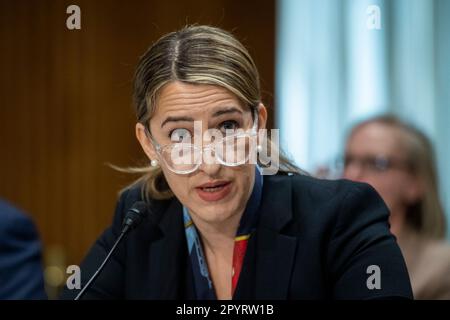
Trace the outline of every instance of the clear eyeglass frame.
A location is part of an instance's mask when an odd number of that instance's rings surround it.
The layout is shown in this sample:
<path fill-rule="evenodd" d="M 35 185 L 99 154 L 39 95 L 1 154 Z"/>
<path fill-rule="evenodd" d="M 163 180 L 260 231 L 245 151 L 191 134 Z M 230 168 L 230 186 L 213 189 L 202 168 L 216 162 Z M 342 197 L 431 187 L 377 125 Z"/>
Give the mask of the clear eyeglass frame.
<path fill-rule="evenodd" d="M 258 108 L 253 108 L 253 125 L 249 132 L 240 132 L 222 137 L 219 141 L 215 141 L 202 147 L 191 143 L 182 143 L 184 142 L 173 143 L 162 146 L 154 139 L 147 125 L 144 124 L 146 134 L 160 158 L 165 164 L 168 169 L 177 174 L 186 175 L 195 172 L 203 162 L 203 155 L 206 150 L 214 151 L 214 159 L 220 164 L 225 166 L 234 167 L 245 164 L 248 160 L 252 151 L 252 150 L 240 161 L 235 162 L 225 161 L 218 151 L 217 146 L 218 145 L 224 146 L 226 140 L 245 139 L 251 139 L 256 137 L 258 132 Z M 200 159 L 195 160 L 183 169 L 177 169 L 166 159 L 165 152 L 169 150 L 171 151 L 175 146 L 181 146 L 187 150 L 188 149 L 192 150 Z"/>

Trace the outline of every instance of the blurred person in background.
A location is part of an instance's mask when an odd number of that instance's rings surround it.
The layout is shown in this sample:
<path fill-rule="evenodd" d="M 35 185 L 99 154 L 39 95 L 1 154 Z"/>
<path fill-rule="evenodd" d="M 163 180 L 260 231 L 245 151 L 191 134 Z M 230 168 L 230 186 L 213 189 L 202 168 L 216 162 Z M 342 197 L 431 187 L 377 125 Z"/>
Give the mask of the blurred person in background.
<path fill-rule="evenodd" d="M 354 127 L 347 138 L 344 163 L 344 178 L 371 184 L 380 194 L 391 211 L 390 219 L 391 231 L 396 236 L 406 261 L 409 272 L 415 299 L 450 299 L 450 246 L 445 242 L 446 226 L 446 220 L 439 196 L 437 171 L 435 163 L 433 147 L 429 140 L 421 131 L 391 115 L 382 115 L 365 121 Z"/>
<path fill-rule="evenodd" d="M 41 244 L 35 227 L 31 219 L 7 202 L 0 200 L 0 300 L 21 299 L 46 299 L 46 294 L 44 288 L 44 282 L 41 258 Z"/>

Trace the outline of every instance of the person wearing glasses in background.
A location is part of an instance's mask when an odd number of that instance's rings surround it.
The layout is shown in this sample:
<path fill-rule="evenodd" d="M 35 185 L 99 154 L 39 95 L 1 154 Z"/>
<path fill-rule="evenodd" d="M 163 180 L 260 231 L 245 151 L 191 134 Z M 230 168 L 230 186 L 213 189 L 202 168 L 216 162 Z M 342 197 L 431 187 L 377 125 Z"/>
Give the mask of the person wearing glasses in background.
<path fill-rule="evenodd" d="M 450 246 L 445 242 L 446 226 L 446 221 L 439 195 L 438 178 L 432 145 L 428 138 L 419 130 L 391 115 L 383 115 L 365 121 L 354 127 L 347 139 L 344 164 L 344 178 L 369 183 L 378 191 L 391 211 L 390 220 L 391 230 L 397 239 L 406 261 L 415 299 L 450 299 Z"/>
<path fill-rule="evenodd" d="M 83 285 L 96 270 L 119 235 L 125 213 L 136 201 L 145 200 L 148 205 L 149 216 L 119 245 L 118 250 L 86 293 L 84 299 L 365 299 L 413 298 L 406 267 L 400 251 L 388 227 L 388 211 L 380 197 L 370 185 L 343 181 L 321 181 L 305 175 L 284 157 L 272 158 L 279 166 L 278 173 L 268 170 L 269 164 L 265 155 L 269 145 L 271 157 L 278 154 L 271 141 L 258 133 L 266 127 L 267 111 L 261 100 L 259 77 L 255 64 L 244 46 L 231 34 L 221 29 L 207 26 L 188 26 L 176 32 L 167 34 L 154 43 L 140 59 L 134 79 L 134 95 L 137 117 L 136 136 L 150 162 L 149 168 L 131 170 L 144 173 L 141 179 L 121 193 L 112 228 L 107 229 L 91 249 L 81 266 Z M 381 286 L 373 287 L 367 271 L 375 265 L 380 269 Z M 66 289 L 62 298 L 74 298 L 79 291 Z"/>

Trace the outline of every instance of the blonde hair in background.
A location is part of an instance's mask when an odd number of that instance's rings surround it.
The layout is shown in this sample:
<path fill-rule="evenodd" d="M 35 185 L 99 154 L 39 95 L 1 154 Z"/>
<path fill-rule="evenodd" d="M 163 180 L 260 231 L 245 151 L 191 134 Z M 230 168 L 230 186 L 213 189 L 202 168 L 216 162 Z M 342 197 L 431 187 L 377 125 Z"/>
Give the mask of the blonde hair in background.
<path fill-rule="evenodd" d="M 425 134 L 415 127 L 410 124 L 404 122 L 392 115 L 381 115 L 362 122 L 352 129 L 350 135 L 365 125 L 374 123 L 383 125 L 398 129 L 403 133 L 399 138 L 401 142 L 406 148 L 406 158 L 411 173 L 423 183 L 424 193 L 423 198 L 417 203 L 409 208 L 406 217 L 406 224 L 422 236 L 432 239 L 444 239 L 446 235 L 446 220 L 439 193 L 437 169 L 434 152 L 432 144 Z"/>
<path fill-rule="evenodd" d="M 155 42 L 141 57 L 136 70 L 134 80 L 134 105 L 138 122 L 149 127 L 149 122 L 155 110 L 158 94 L 162 87 L 172 81 L 179 81 L 192 84 L 204 84 L 220 86 L 235 94 L 248 108 L 256 108 L 261 102 L 261 95 L 258 71 L 254 62 L 245 47 L 231 34 L 221 29 L 209 26 L 193 25 L 165 35 Z M 173 196 L 160 167 L 145 166 L 140 168 L 115 169 L 126 172 L 144 174 L 134 183 L 143 183 L 143 198 L 147 200 L 152 199 L 167 199 Z M 281 172 L 301 173 L 301 170 L 280 153 L 279 163 Z"/>

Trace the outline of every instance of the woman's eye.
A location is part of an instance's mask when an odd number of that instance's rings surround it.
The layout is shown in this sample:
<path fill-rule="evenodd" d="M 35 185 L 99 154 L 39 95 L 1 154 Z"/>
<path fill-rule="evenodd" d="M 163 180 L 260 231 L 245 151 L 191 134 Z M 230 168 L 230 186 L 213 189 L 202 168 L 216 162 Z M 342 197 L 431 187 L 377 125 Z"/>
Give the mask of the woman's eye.
<path fill-rule="evenodd" d="M 179 129 L 175 129 L 170 132 L 169 136 L 172 142 L 183 142 L 187 140 L 190 140 L 191 136 L 191 134 L 188 129 L 182 128 L 177 128 Z"/>
<path fill-rule="evenodd" d="M 239 125 L 237 121 L 232 120 L 228 120 L 223 122 L 222 122 L 219 127 L 219 130 L 223 132 L 224 133 L 228 133 L 231 131 L 236 131 L 239 127 Z"/>

